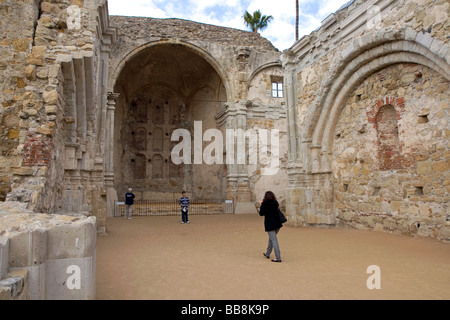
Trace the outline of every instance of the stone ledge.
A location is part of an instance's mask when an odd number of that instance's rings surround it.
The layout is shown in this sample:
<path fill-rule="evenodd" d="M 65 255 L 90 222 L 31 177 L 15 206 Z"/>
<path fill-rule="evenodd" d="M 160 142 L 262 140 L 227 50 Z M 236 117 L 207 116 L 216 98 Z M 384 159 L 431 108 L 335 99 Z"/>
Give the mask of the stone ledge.
<path fill-rule="evenodd" d="M 0 203 L 0 264 L 1 268 L 0 281 L 0 299 L 12 300 L 31 299 L 95 299 L 95 274 L 97 221 L 94 216 L 48 214 L 32 213 L 19 203 L 11 202 Z M 74 277 L 78 279 L 76 287 L 71 286 Z"/>

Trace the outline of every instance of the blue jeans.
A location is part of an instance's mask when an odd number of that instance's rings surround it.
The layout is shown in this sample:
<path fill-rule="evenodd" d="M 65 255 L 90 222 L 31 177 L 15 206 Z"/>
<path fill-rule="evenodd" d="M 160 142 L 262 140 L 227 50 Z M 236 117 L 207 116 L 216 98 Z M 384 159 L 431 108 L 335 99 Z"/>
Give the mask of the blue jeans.
<path fill-rule="evenodd" d="M 186 211 L 183 211 L 183 207 L 181 210 L 182 220 L 182 222 L 186 222 L 189 221 L 188 218 L 188 210 L 186 207 Z"/>

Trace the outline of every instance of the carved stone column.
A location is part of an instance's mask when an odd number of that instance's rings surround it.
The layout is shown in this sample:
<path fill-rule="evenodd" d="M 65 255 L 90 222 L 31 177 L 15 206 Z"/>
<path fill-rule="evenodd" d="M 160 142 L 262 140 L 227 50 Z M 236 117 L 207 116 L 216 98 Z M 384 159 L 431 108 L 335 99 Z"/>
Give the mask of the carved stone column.
<path fill-rule="evenodd" d="M 257 213 L 256 208 L 252 200 L 252 193 L 249 187 L 249 180 L 246 161 L 247 161 L 247 154 L 241 154 L 238 145 L 238 139 L 243 139 L 235 136 L 227 136 L 227 155 L 226 159 L 227 169 L 227 191 L 226 199 L 233 199 L 235 203 L 235 213 Z M 225 117 L 226 119 L 226 129 L 230 132 L 237 134 L 240 132 L 245 133 L 247 126 L 247 111 L 245 102 L 239 102 L 235 103 L 231 103 L 226 107 L 227 109 Z M 233 143 L 229 143 L 231 138 L 235 139 Z M 229 150 L 230 146 L 234 148 L 234 150 Z M 244 153 L 248 153 L 247 149 Z M 232 153 L 233 157 L 229 157 Z"/>
<path fill-rule="evenodd" d="M 116 101 L 119 95 L 119 94 L 109 92 L 107 96 L 107 105 L 106 128 L 105 145 L 104 164 L 105 174 L 104 172 L 105 180 L 105 187 L 112 187 L 114 184 L 114 123 L 115 109 Z"/>
<path fill-rule="evenodd" d="M 115 202 L 118 200 L 117 193 L 114 186 L 114 127 L 115 107 L 117 99 L 120 94 L 109 92 L 107 96 L 107 104 L 105 144 L 104 165 L 104 178 L 106 190 L 106 210 L 107 216 L 113 216 L 114 212 Z"/>
<path fill-rule="evenodd" d="M 285 75 L 284 80 L 286 92 L 287 113 L 286 117 L 288 133 L 288 174 L 298 174 L 301 172 L 303 165 L 301 154 L 301 150 L 300 141 L 301 139 L 297 124 L 297 109 L 296 100 L 297 94 L 296 89 L 297 85 L 295 64 L 292 56 L 286 55 L 288 56 L 284 56 L 283 66 L 285 69 Z"/>
<path fill-rule="evenodd" d="M 302 128 L 298 126 L 298 117 L 297 92 L 298 88 L 297 77 L 297 65 L 296 56 L 292 53 L 288 52 L 283 54 L 283 66 L 285 70 L 285 82 L 287 106 L 288 140 L 289 138 L 288 153 L 288 162 L 287 171 L 289 178 L 289 184 L 286 190 L 286 210 L 289 217 L 289 225 L 302 225 L 333 226 L 335 222 L 333 202 L 333 187 L 330 170 L 321 170 L 321 164 L 322 154 L 320 146 L 314 146 L 311 139 L 306 139 Z"/>

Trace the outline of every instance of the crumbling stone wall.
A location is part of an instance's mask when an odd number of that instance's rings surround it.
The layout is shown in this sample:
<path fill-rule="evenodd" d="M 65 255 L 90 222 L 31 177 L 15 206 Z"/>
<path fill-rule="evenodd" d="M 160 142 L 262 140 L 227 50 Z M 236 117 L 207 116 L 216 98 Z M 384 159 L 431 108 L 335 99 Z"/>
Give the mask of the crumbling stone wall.
<path fill-rule="evenodd" d="M 448 200 L 447 177 L 449 166 L 448 99 L 450 92 L 447 80 L 427 67 L 415 64 L 399 64 L 382 70 L 366 79 L 354 92 L 347 102 L 338 121 L 333 148 L 333 181 L 335 193 L 337 218 L 339 222 L 357 227 L 368 226 L 375 229 L 398 230 L 403 233 L 409 233 L 444 238 L 448 236 L 441 226 L 446 224 Z M 386 98 L 377 101 L 381 95 Z"/>
<path fill-rule="evenodd" d="M 115 30 L 109 26 L 107 9 L 105 0 L 32 0 L 16 1 L 2 0 L 0 4 L 0 30 L 3 37 L 0 41 L 0 67 L 1 71 L 0 96 L 0 293 L 1 299 L 93 299 L 95 295 L 95 245 L 97 229 L 106 231 L 106 196 L 107 192 L 104 163 L 104 143 L 107 120 L 103 117 L 107 108 L 107 79 L 107 63 L 110 45 L 114 42 Z M 67 284 L 71 266 L 75 266 L 80 280 L 73 288 Z M 66 213 L 70 215 L 54 215 L 54 213 Z"/>
<path fill-rule="evenodd" d="M 26 90 L 28 83 L 26 73 L 28 56 L 32 48 L 35 31 L 35 24 L 38 18 L 39 10 L 38 1 L 1 1 L 0 6 L 0 33 L 3 37 L 0 41 L 0 69 L 2 76 L 0 87 L 1 102 L 0 109 L 0 201 L 5 201 L 7 193 L 12 190 L 13 178 L 13 171 L 20 176 L 25 170 L 16 169 L 21 163 L 20 143 L 25 137 L 20 128 L 21 123 L 20 112 L 24 109 L 32 114 L 38 112 L 34 109 L 36 96 Z"/>
<path fill-rule="evenodd" d="M 356 227 L 432 237 L 449 241 L 449 191 L 447 182 L 449 173 L 448 144 L 448 108 L 450 71 L 449 20 L 449 1 L 360 1 L 356 0 L 323 21 L 321 28 L 296 43 L 283 57 L 288 93 L 288 128 L 290 135 L 288 171 L 290 183 L 287 193 L 288 207 L 293 224 L 333 225 L 340 224 Z"/>
<path fill-rule="evenodd" d="M 114 30 L 109 27 L 107 9 L 103 0 L 88 1 L 80 0 L 59 0 L 55 1 L 2 1 L 0 5 L 2 16 L 0 27 L 4 36 L 2 44 L 2 83 L 0 119 L 3 140 L 1 157 L 0 186 L 3 201 L 19 201 L 27 204 L 29 209 L 44 212 L 77 212 L 86 211 L 98 213 L 100 201 L 95 198 L 105 195 L 103 177 L 103 156 L 101 142 L 101 126 L 107 124 L 101 118 L 106 105 L 106 84 L 101 84 L 101 77 L 107 78 L 107 69 L 99 67 L 107 59 L 108 47 L 114 36 Z"/>

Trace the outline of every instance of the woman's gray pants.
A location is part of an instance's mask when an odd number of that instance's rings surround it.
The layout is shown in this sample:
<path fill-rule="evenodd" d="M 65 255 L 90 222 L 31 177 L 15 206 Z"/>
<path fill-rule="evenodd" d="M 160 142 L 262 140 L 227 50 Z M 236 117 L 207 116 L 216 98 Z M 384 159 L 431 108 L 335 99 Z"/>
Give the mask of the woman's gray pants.
<path fill-rule="evenodd" d="M 269 257 L 273 249 L 275 251 L 275 255 L 277 260 L 281 260 L 280 251 L 278 242 L 277 237 L 277 233 L 278 233 L 280 229 L 275 229 L 277 230 L 269 231 L 267 232 L 269 236 L 268 246 L 267 249 L 266 256 Z"/>

